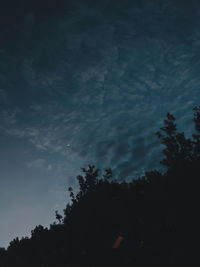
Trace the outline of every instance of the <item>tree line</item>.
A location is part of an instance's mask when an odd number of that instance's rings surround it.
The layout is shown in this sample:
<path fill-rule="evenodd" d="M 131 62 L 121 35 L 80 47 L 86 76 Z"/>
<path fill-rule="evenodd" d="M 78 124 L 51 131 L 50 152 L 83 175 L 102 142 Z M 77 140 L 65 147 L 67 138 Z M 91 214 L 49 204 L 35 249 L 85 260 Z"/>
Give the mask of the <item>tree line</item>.
<path fill-rule="evenodd" d="M 111 169 L 106 169 L 103 174 L 94 166 L 90 165 L 82 170 L 82 175 L 77 176 L 79 187 L 78 193 L 74 193 L 73 188 L 69 187 L 70 201 L 66 206 L 62 215 L 56 211 L 55 216 L 58 223 L 52 223 L 48 229 L 39 224 L 31 232 L 31 237 L 16 238 L 11 241 L 7 249 L 0 248 L 0 267 L 7 267 L 29 267 L 62 267 L 66 266 L 73 267 L 130 266 L 140 267 L 153 266 L 161 267 L 194 266 L 199 266 L 198 253 L 199 229 L 200 224 L 199 217 L 199 203 L 200 197 L 199 190 L 200 168 L 200 107 L 194 107 L 194 120 L 195 132 L 190 139 L 184 133 L 178 131 L 175 117 L 169 112 L 164 120 L 164 126 L 156 133 L 163 146 L 163 158 L 160 163 L 166 167 L 166 171 L 162 173 L 157 170 L 153 170 L 130 182 L 119 182 L 114 179 Z"/>

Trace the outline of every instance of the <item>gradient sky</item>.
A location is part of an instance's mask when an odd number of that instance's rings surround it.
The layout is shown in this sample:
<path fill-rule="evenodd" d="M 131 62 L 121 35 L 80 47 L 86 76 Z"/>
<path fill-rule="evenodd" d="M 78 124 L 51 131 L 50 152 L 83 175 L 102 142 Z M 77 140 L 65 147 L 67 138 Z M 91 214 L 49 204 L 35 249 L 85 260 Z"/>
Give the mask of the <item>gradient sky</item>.
<path fill-rule="evenodd" d="M 147 170 L 158 168 L 161 157 L 161 147 L 155 135 L 168 111 L 172 112 L 177 118 L 179 127 L 190 133 L 193 128 L 192 121 L 192 108 L 200 103 L 200 4 L 196 1 L 164 1 L 138 0 L 64 1 L 53 1 L 17 1 L 18 6 L 10 3 L 0 9 L 0 215 L 0 246 L 7 246 L 14 237 L 29 235 L 36 224 L 47 226 L 54 220 L 54 211 L 63 209 L 68 200 L 67 187 L 72 185 L 76 188 L 75 176 L 80 173 L 80 168 L 90 163 L 102 168 L 111 167 L 119 180 L 135 178 Z"/>

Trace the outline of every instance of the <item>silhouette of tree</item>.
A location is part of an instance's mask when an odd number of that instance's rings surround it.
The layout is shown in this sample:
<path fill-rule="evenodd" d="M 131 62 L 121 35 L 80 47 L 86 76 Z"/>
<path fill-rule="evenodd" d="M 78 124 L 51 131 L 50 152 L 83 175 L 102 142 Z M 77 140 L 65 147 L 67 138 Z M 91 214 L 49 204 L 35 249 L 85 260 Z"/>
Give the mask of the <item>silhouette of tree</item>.
<path fill-rule="evenodd" d="M 59 214 L 57 210 L 55 211 L 56 221 L 57 219 L 59 223 L 62 223 L 63 217 L 61 214 Z"/>
<path fill-rule="evenodd" d="M 193 152 L 194 146 L 193 148 L 194 142 L 190 139 L 185 137 L 185 135 L 182 131 L 182 133 L 177 132 L 177 126 L 176 128 L 175 118 L 172 114 L 168 113 L 167 114 L 166 118 L 164 121 L 164 127 L 161 128 L 161 131 L 157 132 L 156 134 L 161 141 L 161 142 L 165 147 L 163 150 L 164 158 L 160 163 L 164 165 L 169 169 L 173 168 L 178 165 L 184 164 L 193 160 Z"/>
<path fill-rule="evenodd" d="M 71 187 L 68 189 L 71 201 L 66 206 L 63 217 L 55 210 L 57 222 L 50 225 L 49 229 L 39 225 L 32 230 L 30 238 L 15 238 L 10 244 L 7 250 L 0 248 L 0 267 L 28 267 L 42 266 L 47 267 L 62 267 L 67 266 L 71 267 L 130 266 L 141 267 L 152 266 L 156 267 L 199 266 L 198 253 L 199 228 L 200 222 L 198 214 L 200 197 L 199 192 L 200 152 L 200 107 L 194 107 L 194 120 L 196 133 L 192 135 L 192 139 L 186 137 L 184 133 L 178 132 L 175 118 L 172 114 L 168 113 L 164 121 L 164 125 L 157 134 L 164 146 L 163 153 L 164 159 L 160 162 L 168 168 L 163 174 L 156 170 L 147 172 L 141 177 L 129 183 L 114 181 L 111 169 L 106 169 L 102 175 L 96 167 L 92 165 L 82 169 L 83 174 L 76 177 L 79 185 L 77 194 Z"/>

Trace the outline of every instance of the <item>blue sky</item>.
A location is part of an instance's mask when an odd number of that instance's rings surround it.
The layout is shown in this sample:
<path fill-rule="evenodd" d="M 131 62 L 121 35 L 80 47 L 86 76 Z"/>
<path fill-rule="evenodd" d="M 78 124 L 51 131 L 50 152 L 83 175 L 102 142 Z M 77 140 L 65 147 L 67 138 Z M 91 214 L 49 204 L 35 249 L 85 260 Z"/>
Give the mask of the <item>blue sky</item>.
<path fill-rule="evenodd" d="M 36 224 L 49 225 L 54 219 L 54 211 L 63 209 L 68 200 L 67 188 L 72 185 L 76 188 L 75 176 L 80 173 L 80 168 L 89 164 L 96 164 L 100 169 L 111 167 L 118 180 L 131 180 L 144 172 L 158 167 L 161 159 L 160 146 L 155 134 L 162 124 L 163 119 L 167 112 L 172 112 L 176 117 L 181 130 L 192 131 L 192 107 L 199 105 L 200 87 L 200 6 L 193 0 L 188 4 L 183 1 L 140 1 L 136 2 L 128 1 L 102 1 L 101 4 L 89 1 L 76 2 L 74 6 L 65 3 L 64 8 L 53 10 L 53 3 L 45 13 L 43 8 L 26 8 L 8 22 L 7 16 L 1 24 L 0 63 L 0 210 L 0 246 L 6 246 L 13 237 L 28 235 Z"/>

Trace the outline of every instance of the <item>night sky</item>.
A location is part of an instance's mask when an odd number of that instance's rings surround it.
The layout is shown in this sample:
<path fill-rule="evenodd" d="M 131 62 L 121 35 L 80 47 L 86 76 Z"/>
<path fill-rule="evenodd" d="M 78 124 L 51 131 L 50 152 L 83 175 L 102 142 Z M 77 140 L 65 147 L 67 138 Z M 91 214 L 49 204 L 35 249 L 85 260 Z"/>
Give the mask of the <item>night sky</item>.
<path fill-rule="evenodd" d="M 29 235 L 36 224 L 47 226 L 54 221 L 54 210 L 62 211 L 69 198 L 67 191 L 68 186 L 76 186 L 75 176 L 80 173 L 80 168 L 93 163 L 101 169 L 111 167 L 116 178 L 129 180 L 155 168 L 159 168 L 162 148 L 154 133 L 162 126 L 163 119 L 169 110 L 177 117 L 179 128 L 189 133 L 193 130 L 192 117 L 192 108 L 200 103 L 200 4 L 196 1 L 165 1 L 141 0 L 61 1 L 15 1 L 19 6 L 10 2 L 0 8 L 0 218 L 0 246 L 7 246 L 14 237 Z"/>

